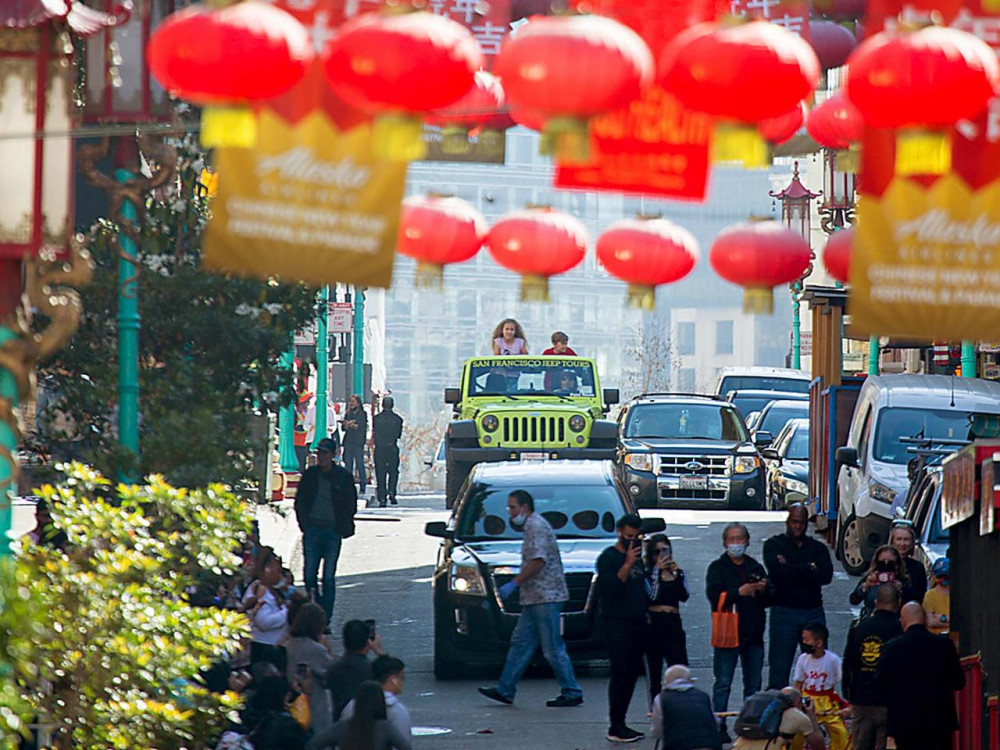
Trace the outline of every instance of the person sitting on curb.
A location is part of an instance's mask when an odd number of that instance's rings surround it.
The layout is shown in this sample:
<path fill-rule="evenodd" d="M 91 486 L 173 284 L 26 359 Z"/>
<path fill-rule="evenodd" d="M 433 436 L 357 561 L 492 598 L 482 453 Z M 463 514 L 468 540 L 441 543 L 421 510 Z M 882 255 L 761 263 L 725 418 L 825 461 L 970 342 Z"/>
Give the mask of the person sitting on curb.
<path fill-rule="evenodd" d="M 650 735 L 662 743 L 662 747 L 672 750 L 722 750 L 722 741 L 709 695 L 694 687 L 688 666 L 674 665 L 666 669 L 663 676 L 663 690 L 653 701 Z"/>

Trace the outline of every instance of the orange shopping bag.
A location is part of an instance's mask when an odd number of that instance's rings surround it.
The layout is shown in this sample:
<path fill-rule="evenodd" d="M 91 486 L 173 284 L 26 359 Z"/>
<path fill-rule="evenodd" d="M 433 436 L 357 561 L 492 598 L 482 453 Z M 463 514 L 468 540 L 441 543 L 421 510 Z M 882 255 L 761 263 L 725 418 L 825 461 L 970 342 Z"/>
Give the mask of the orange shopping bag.
<path fill-rule="evenodd" d="M 726 592 L 722 592 L 717 609 L 712 612 L 712 624 L 711 647 L 716 648 L 735 648 L 739 646 L 739 637 L 738 626 L 739 618 L 735 604 L 730 604 L 727 610 L 726 603 Z"/>

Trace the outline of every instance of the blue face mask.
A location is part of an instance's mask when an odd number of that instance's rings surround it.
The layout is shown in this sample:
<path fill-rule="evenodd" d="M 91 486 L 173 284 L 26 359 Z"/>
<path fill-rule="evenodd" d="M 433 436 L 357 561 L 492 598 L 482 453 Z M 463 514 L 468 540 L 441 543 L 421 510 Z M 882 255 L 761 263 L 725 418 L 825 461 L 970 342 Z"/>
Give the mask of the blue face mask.
<path fill-rule="evenodd" d="M 733 544 L 726 545 L 727 554 L 734 559 L 739 559 L 744 556 L 746 549 L 746 545 L 741 543 Z"/>

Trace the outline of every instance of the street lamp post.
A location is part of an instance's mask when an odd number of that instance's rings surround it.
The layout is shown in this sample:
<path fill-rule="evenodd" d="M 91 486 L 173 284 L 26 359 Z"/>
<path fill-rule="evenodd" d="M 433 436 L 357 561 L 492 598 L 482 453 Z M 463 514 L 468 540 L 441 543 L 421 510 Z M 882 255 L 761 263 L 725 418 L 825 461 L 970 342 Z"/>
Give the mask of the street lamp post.
<path fill-rule="evenodd" d="M 354 286 L 353 327 L 352 379 L 351 384 L 353 393 L 359 395 L 363 404 L 365 400 L 364 387 L 364 322 L 365 318 L 364 305 L 364 291 L 362 287 Z"/>
<path fill-rule="evenodd" d="M 794 161 L 791 183 L 781 191 L 768 193 L 773 197 L 780 200 L 782 204 L 782 221 L 787 227 L 800 235 L 811 246 L 810 238 L 811 226 L 811 202 L 822 194 L 809 191 L 801 182 L 799 175 L 798 161 Z M 792 368 L 801 370 L 801 297 L 805 280 L 812 272 L 813 266 L 811 261 L 804 274 L 789 285 L 793 304 L 792 351 Z M 811 260 L 815 256 L 810 252 Z"/>
<path fill-rule="evenodd" d="M 296 397 L 296 393 L 288 405 L 281 407 L 279 414 L 279 461 L 282 472 L 287 473 L 297 473 L 299 469 L 299 462 L 295 453 L 294 440 Z M 295 356 L 294 333 L 290 342 L 290 348 L 281 355 L 281 366 L 293 373 Z"/>
<path fill-rule="evenodd" d="M 315 436 L 311 448 L 316 450 L 320 440 L 326 437 L 329 426 L 327 422 L 328 389 L 329 379 L 329 341 L 328 326 L 330 291 L 328 286 L 324 286 L 320 295 L 320 303 L 321 309 L 318 319 L 316 341 L 317 373 L 317 384 L 315 404 Z"/>

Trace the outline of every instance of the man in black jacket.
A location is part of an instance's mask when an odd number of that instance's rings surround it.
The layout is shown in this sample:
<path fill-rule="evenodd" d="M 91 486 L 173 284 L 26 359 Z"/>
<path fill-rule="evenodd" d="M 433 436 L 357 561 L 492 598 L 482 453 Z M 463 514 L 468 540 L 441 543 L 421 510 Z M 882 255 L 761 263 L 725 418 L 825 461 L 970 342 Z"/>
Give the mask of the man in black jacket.
<path fill-rule="evenodd" d="M 738 616 L 739 645 L 734 648 L 715 648 L 713 656 L 714 683 L 712 699 L 714 712 L 726 712 L 737 662 L 741 662 L 743 678 L 743 701 L 761 690 L 764 655 L 765 608 L 769 606 L 773 588 L 769 582 L 764 567 L 746 553 L 750 538 L 747 526 L 734 521 L 725 526 L 722 535 L 725 552 L 709 565 L 706 577 L 706 592 L 712 611 L 718 610 L 720 598 L 725 595 L 725 608 L 735 605 Z M 729 742 L 724 719 L 721 724 L 722 741 Z"/>
<path fill-rule="evenodd" d="M 354 394 L 348 398 L 348 407 L 341 421 L 341 426 L 343 433 L 343 463 L 347 471 L 353 475 L 357 474 L 360 492 L 363 496 L 366 492 L 367 482 L 365 462 L 365 448 L 367 441 L 367 415 L 362 405 L 361 396 Z"/>
<path fill-rule="evenodd" d="M 403 419 L 393 411 L 394 399 L 390 396 L 385 396 L 382 401 L 382 409 L 372 420 L 372 434 L 374 446 L 374 459 L 379 507 L 386 507 L 388 500 L 393 506 L 397 504 L 396 495 L 399 471 L 400 455 L 397 443 L 402 433 Z"/>
<path fill-rule="evenodd" d="M 625 514 L 616 523 L 618 542 L 603 551 L 597 561 L 597 587 L 610 663 L 610 676 L 608 695 L 610 724 L 606 739 L 615 742 L 633 742 L 645 737 L 643 733 L 626 726 L 625 722 L 628 709 L 637 679 L 644 671 L 644 647 L 647 605 L 644 570 L 641 558 L 641 519 L 635 514 Z"/>
<path fill-rule="evenodd" d="M 953 693 L 965 687 L 965 677 L 954 645 L 948 637 L 929 633 L 925 625 L 925 611 L 915 601 L 903 606 L 901 617 L 904 634 L 886 644 L 876 675 L 877 685 L 887 699 L 887 736 L 894 738 L 897 750 L 951 750 L 954 733 L 959 727 Z"/>
<path fill-rule="evenodd" d="M 822 587 L 832 581 L 833 569 L 829 551 L 824 544 L 807 536 L 808 512 L 804 505 L 797 503 L 789 507 L 785 533 L 774 536 L 765 541 L 763 548 L 764 561 L 775 590 L 774 605 L 771 609 L 768 660 L 770 665 L 768 689 L 780 689 L 787 686 L 796 648 L 800 643 L 803 629 L 810 624 L 826 624 L 822 598 Z"/>
<path fill-rule="evenodd" d="M 885 645 L 903 633 L 898 614 L 900 594 L 892 584 L 882 584 L 876 590 L 875 611 L 849 631 L 842 664 L 842 681 L 844 696 L 852 705 L 851 737 L 854 750 L 884 750 L 886 745 L 886 729 L 887 697 L 883 694 L 875 680 Z"/>
<path fill-rule="evenodd" d="M 295 509 L 298 526 L 303 533 L 304 579 L 308 593 L 316 599 L 320 563 L 323 563 L 323 586 L 318 601 L 323 606 L 328 622 L 332 616 L 335 600 L 335 582 L 336 568 L 343 540 L 354 535 L 354 520 L 357 504 L 357 495 L 352 476 L 342 467 L 333 462 L 337 443 L 328 437 L 319 442 L 317 449 L 317 465 L 307 469 L 301 478 L 295 500 Z"/>

